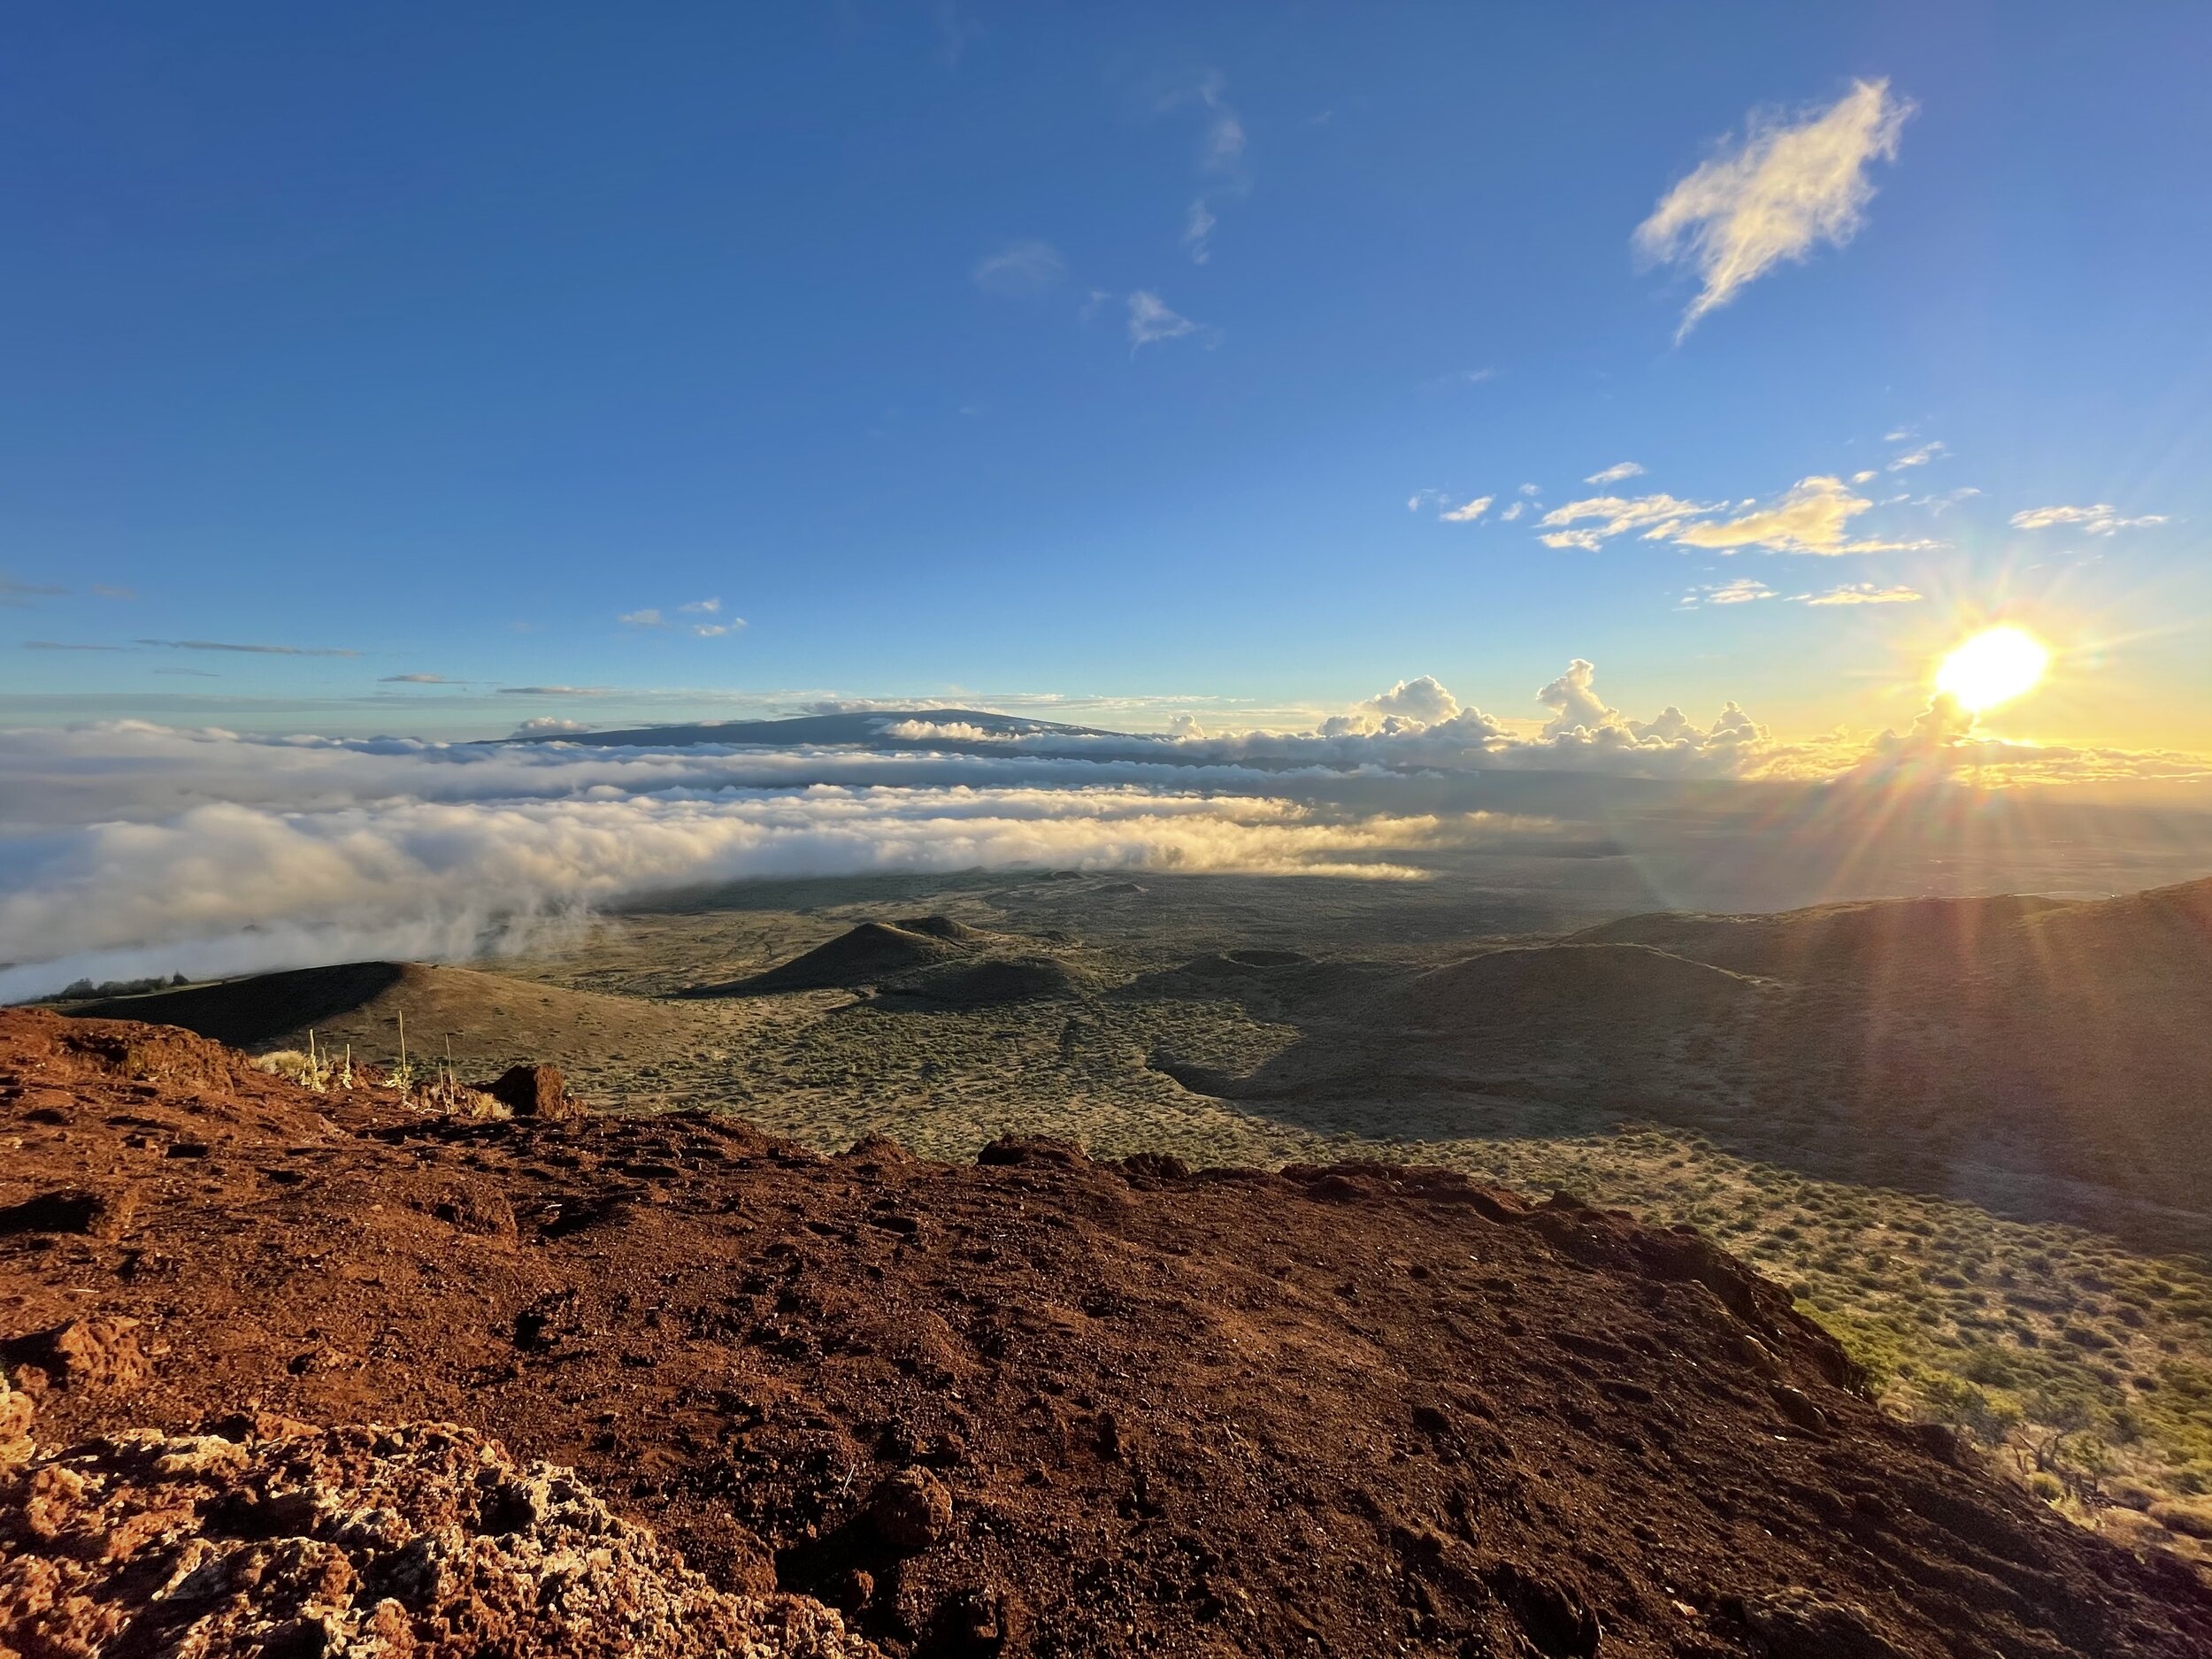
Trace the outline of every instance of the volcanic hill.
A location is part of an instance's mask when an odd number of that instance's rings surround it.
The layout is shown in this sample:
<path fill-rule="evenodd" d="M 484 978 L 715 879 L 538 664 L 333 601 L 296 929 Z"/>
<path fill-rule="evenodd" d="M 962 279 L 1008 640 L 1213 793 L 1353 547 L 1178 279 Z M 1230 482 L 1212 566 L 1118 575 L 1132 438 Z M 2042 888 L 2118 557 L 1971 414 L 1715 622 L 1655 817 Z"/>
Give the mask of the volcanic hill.
<path fill-rule="evenodd" d="M 683 1010 L 637 997 L 609 995 L 525 981 L 500 974 L 431 964 L 372 961 L 274 972 L 72 1006 L 72 1016 L 172 1025 L 251 1051 L 305 1045 L 311 1029 L 332 1053 L 352 1044 L 358 1058 L 383 1064 L 396 1056 L 398 1023 L 403 1017 L 419 1061 L 442 1058 L 446 1041 L 462 1063 L 525 1056 L 553 1064 L 574 1064 L 623 1047 L 643 1049 L 683 1043 L 692 1029 Z"/>
<path fill-rule="evenodd" d="M 241 1571 L 305 1598 L 297 1619 L 210 1651 L 303 1651 L 349 1631 L 459 1655 L 487 1617 L 521 1618 L 512 1586 L 595 1528 L 614 1548 L 577 1607 L 702 1609 L 733 1631 L 779 1626 L 778 1652 L 853 1651 L 818 1601 L 889 1655 L 1459 1655 L 1903 1659 L 2212 1653 L 2212 1589 L 2171 1557 L 2137 1559 L 1979 1470 L 1947 1433 L 1900 1425 L 1863 1399 L 1844 1355 L 1782 1293 L 1703 1239 L 1560 1198 L 1534 1207 L 1445 1171 L 1375 1164 L 1194 1171 L 1158 1155 L 1104 1165 L 1056 1141 L 998 1141 L 971 1166 L 923 1162 L 876 1138 L 828 1159 L 706 1112 L 507 1123 L 440 1118 L 379 1089 L 312 1094 L 182 1031 L 12 1010 L 0 1017 L 0 1333 L 12 1388 L 0 1412 L 36 1438 L 0 1532 L 0 1647 L 65 1652 L 38 1622 L 104 1553 L 104 1600 L 69 1605 L 127 1623 L 107 1652 L 151 1651 L 205 1594 L 234 1622 Z M 481 1563 L 478 1602 L 445 1603 L 424 1561 Z"/>

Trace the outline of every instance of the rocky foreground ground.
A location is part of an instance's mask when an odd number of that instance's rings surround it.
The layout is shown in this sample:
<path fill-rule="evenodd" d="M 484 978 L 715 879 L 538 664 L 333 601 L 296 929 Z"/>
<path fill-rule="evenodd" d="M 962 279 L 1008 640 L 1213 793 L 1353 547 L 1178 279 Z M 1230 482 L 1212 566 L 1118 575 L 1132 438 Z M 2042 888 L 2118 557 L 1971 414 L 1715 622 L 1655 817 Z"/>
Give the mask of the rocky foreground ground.
<path fill-rule="evenodd" d="M 1055 1142 L 997 1143 L 970 1167 L 921 1162 L 878 1140 L 827 1160 L 708 1114 L 459 1120 L 417 1112 L 382 1091 L 309 1093 L 180 1031 L 7 1011 L 0 1041 L 0 1647 L 29 1653 L 643 1653 L 1692 1655 L 1856 1659 L 2212 1654 L 2212 1592 L 2181 1562 L 2131 1556 L 1984 1474 L 1945 1435 L 1894 1423 L 1860 1396 L 1845 1357 L 1783 1294 L 1701 1239 L 1563 1201 L 1532 1207 L 1445 1171 L 1379 1166 L 1193 1171 L 1161 1157 L 1100 1165 Z"/>

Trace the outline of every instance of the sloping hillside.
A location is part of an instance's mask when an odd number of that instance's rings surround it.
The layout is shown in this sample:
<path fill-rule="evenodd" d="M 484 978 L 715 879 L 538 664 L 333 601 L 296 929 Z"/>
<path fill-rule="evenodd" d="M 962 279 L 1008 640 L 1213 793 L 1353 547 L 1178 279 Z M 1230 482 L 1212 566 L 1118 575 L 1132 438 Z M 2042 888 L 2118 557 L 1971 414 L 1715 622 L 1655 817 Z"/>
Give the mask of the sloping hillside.
<path fill-rule="evenodd" d="M 0 1013 L 0 1125 L 19 1149 L 0 1171 L 0 1215 L 40 1218 L 0 1226 L 0 1332 L 43 1448 L 124 1428 L 262 1421 L 241 1407 L 312 1425 L 441 1419 L 498 1435 L 516 1457 L 571 1464 L 724 1590 L 818 1594 L 893 1655 L 1482 1652 L 1548 1655 L 2113 1655 L 2182 1659 L 2212 1648 L 2212 1594 L 2179 1562 L 2136 1560 L 1966 1463 L 1945 1435 L 1906 1429 L 1856 1394 L 1850 1364 L 1786 1295 L 1700 1238 L 1562 1201 L 1533 1208 L 1445 1171 L 1372 1164 L 1196 1173 L 1156 1156 L 1100 1166 L 1060 1142 L 997 1142 L 972 1167 L 924 1163 L 879 1140 L 828 1160 L 703 1113 L 510 1125 L 441 1121 L 377 1095 L 307 1095 L 174 1032 Z"/>

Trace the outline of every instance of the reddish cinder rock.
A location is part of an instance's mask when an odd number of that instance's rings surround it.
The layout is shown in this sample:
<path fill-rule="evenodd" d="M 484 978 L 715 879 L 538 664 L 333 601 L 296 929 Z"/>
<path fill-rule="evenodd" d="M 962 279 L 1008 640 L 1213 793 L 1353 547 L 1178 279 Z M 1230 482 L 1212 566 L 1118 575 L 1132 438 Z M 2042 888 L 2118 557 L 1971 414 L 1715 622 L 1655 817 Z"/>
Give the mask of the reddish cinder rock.
<path fill-rule="evenodd" d="M 526 1609 L 505 1586 L 544 1532 L 528 1465 L 569 1466 L 720 1594 L 760 1600 L 781 1588 L 845 1605 L 861 1635 L 909 1659 L 1455 1653 L 1741 1659 L 1778 1655 L 2199 1659 L 2212 1652 L 2212 1593 L 2178 1557 L 2142 1557 L 2064 1521 L 1960 1447 L 1885 1416 L 1839 1348 L 1773 1284 L 1708 1240 L 1564 1200 L 1534 1204 L 1451 1171 L 1369 1163 L 1256 1171 L 1094 1162 L 1068 1145 L 1009 1140 L 976 1164 L 896 1156 L 879 1143 L 830 1159 L 714 1111 L 590 1113 L 565 1121 L 425 1112 L 382 1090 L 317 1094 L 232 1063 L 211 1042 L 112 1026 L 94 1053 L 55 1016 L 0 1010 L 0 1204 L 130 1182 L 142 1199 L 126 1245 L 74 1234 L 0 1233 L 0 1337 L 133 1318 L 158 1366 L 134 1387 L 54 1386 L 35 1400 L 41 1444 L 94 1448 L 0 1480 L 0 1607 L 44 1576 L 50 1609 L 81 1594 L 94 1639 L 30 1652 L 158 1653 L 177 1632 L 149 1624 L 142 1647 L 98 1635 L 102 1607 L 183 1621 L 194 1539 L 265 1585 L 290 1625 L 225 1587 L 211 1639 L 380 1652 L 581 1653 L 691 1651 L 630 1626 L 522 1624 L 565 1614 L 566 1578 Z M 514 1449 L 472 1512 L 448 1492 L 410 1511 L 403 1492 L 442 1469 L 319 1440 L 277 1422 L 451 1421 Z M 367 1517 L 391 1510 L 405 1561 L 488 1563 L 487 1590 L 421 1638 L 400 1556 L 331 1529 L 302 1484 Z M 131 1431 L 216 1419 L 244 1445 L 242 1478 L 126 1471 Z M 142 1494 L 67 1558 L 33 1534 L 111 1499 L 70 1490 L 94 1477 Z M 286 1443 L 296 1479 L 260 1464 L 257 1435 Z"/>

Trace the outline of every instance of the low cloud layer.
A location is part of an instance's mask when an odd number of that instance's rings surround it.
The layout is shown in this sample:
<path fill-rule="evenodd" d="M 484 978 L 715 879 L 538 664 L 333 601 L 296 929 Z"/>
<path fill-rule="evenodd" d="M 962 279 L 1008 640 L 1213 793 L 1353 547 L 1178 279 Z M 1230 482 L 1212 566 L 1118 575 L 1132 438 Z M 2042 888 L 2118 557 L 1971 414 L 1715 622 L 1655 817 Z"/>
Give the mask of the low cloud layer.
<path fill-rule="evenodd" d="M 1578 658 L 1532 694 L 1540 718 L 1502 718 L 1465 703 L 1432 674 L 1400 680 L 1310 730 L 1210 732 L 1187 715 L 1159 734 L 1036 730 L 888 710 L 853 745 L 631 747 L 253 737 L 133 723 L 0 731 L 0 1002 L 40 995 L 75 979 L 231 973 L 374 956 L 460 957 L 541 943 L 625 896 L 741 879 L 1041 866 L 1395 877 L 1483 846 L 1569 852 L 1588 842 L 1589 827 L 1497 810 L 1542 796 L 1496 775 L 1562 773 L 1653 782 L 1734 780 L 1885 786 L 1899 779 L 2035 783 L 2212 781 L 2200 757 L 2008 742 L 1940 697 L 1908 730 L 1784 742 L 1733 701 L 1701 720 L 1671 704 L 1646 719 L 1612 705 L 1590 660 Z M 1878 588 L 1856 603 L 1895 603 Z"/>
<path fill-rule="evenodd" d="M 312 769 L 287 768 L 285 746 L 144 730 L 136 733 L 135 789 L 150 798 L 149 759 L 226 761 L 232 775 L 257 770 L 292 803 L 210 801 L 172 814 L 58 826 L 0 844 L 0 1001 L 42 994 L 75 979 L 228 973 L 380 956 L 463 957 L 541 942 L 548 931 L 575 927 L 593 907 L 630 895 L 735 879 L 1046 866 L 1394 877 L 1414 873 L 1393 856 L 1434 843 L 1448 828 L 1432 815 L 1341 814 L 1279 798 L 1090 784 L 872 787 L 819 783 L 794 787 L 701 789 L 679 784 L 638 794 L 572 777 L 565 796 L 429 799 L 419 794 L 333 803 Z M 442 764 L 433 751 L 355 757 L 396 772 L 434 773 Z M 445 777 L 497 788 L 512 767 L 447 765 Z M 541 771 L 586 770 L 595 763 L 571 754 Z"/>

